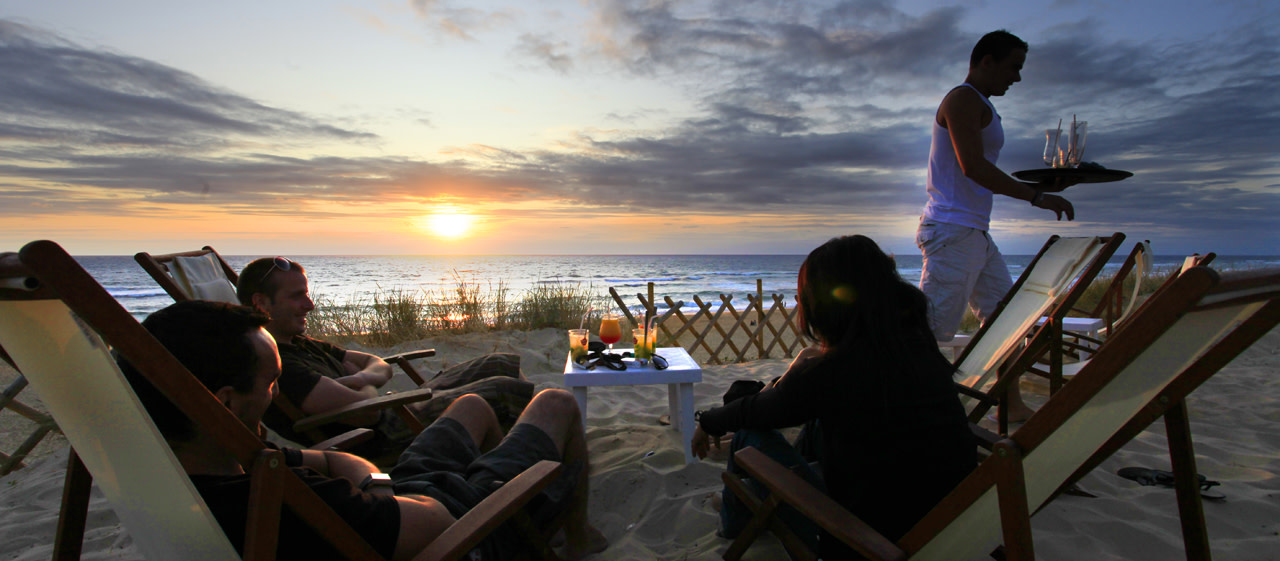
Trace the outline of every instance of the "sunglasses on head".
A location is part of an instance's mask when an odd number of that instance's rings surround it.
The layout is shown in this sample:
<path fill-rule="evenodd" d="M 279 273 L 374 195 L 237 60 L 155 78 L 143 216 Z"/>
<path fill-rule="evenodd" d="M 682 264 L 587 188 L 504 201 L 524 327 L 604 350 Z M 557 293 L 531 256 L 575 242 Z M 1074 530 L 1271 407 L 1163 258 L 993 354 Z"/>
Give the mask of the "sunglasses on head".
<path fill-rule="evenodd" d="M 277 257 L 272 258 L 272 265 L 262 276 L 257 283 L 260 285 L 269 277 L 271 273 L 278 269 L 279 270 L 285 272 L 292 270 L 293 263 L 286 258 L 277 256 Z"/>

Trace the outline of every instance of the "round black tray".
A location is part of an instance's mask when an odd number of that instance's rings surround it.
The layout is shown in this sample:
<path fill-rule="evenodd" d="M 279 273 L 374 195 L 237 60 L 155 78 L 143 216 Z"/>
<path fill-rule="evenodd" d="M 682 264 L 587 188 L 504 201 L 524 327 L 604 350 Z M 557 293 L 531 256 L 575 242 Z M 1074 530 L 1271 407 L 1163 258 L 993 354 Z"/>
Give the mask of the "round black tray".
<path fill-rule="evenodd" d="M 1036 183 L 1050 182 L 1058 178 L 1073 180 L 1077 183 L 1102 183 L 1119 181 L 1132 176 L 1133 172 L 1113 169 L 1048 168 L 1017 171 L 1011 175 L 1020 180 Z"/>

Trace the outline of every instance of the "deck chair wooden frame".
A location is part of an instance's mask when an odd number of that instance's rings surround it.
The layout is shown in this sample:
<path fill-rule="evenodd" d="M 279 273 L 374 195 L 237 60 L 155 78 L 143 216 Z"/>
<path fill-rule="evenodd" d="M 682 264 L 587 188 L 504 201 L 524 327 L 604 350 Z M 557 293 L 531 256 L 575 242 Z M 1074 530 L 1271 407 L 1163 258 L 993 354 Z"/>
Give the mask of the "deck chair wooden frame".
<path fill-rule="evenodd" d="M 293 430 L 311 440 L 302 444 L 313 445 L 328 438 L 328 434 L 320 429 L 324 425 L 339 422 L 354 415 L 382 409 L 390 409 L 415 433 L 420 432 L 425 426 L 405 405 L 430 400 L 432 393 L 431 389 L 417 389 L 368 399 L 337 409 L 320 414 L 308 415 L 281 393 L 272 404 L 294 423 Z M 238 274 L 212 246 L 205 246 L 200 250 L 154 255 L 143 251 L 134 255 L 135 260 L 176 302 L 190 300 L 192 296 L 175 275 L 176 270 L 175 263 L 183 258 L 206 258 L 211 260 L 215 267 L 233 287 L 238 283 Z M 425 378 L 411 361 L 435 356 L 435 349 L 424 349 L 383 357 L 383 360 L 398 367 L 419 387 L 425 382 Z M 239 304 L 234 299 L 227 302 Z"/>
<path fill-rule="evenodd" d="M 1089 359 L 1084 357 L 1084 353 L 1093 354 L 1105 341 L 1101 339 L 1095 339 L 1073 332 L 1074 341 L 1062 340 L 1063 354 L 1071 354 L 1077 358 L 1077 362 L 1070 364 L 1062 364 L 1057 376 L 1065 380 L 1077 374 L 1087 363 Z M 1171 285 L 1182 272 L 1198 266 L 1206 266 L 1214 260 L 1217 255 L 1212 252 L 1203 255 L 1199 254 L 1193 254 L 1185 258 L 1183 264 L 1179 269 L 1172 271 L 1166 281 L 1152 293 L 1152 297 Z M 1041 369 L 1039 363 L 1028 367 L 1029 372 L 1051 379 L 1055 374 L 1049 371 Z M 1122 327 L 1130 316 L 1130 311 L 1126 310 L 1117 323 L 1108 328 L 1107 333 L 1111 333 Z M 1046 365 L 1050 364 L 1048 357 L 1042 357 L 1039 362 Z M 1134 302 L 1130 301 L 1128 307 L 1134 307 Z M 1134 297 L 1136 300 L 1137 290 L 1134 290 Z"/>
<path fill-rule="evenodd" d="M 1078 305 L 1071 308 L 1063 319 L 1064 337 L 1070 338 L 1066 346 L 1068 354 L 1077 357 L 1079 353 L 1089 354 L 1114 326 L 1116 322 L 1129 315 L 1136 307 L 1143 280 L 1151 273 L 1153 257 L 1149 240 L 1136 243 L 1111 279 L 1097 302 L 1092 308 L 1086 309 Z M 1123 285 L 1133 275 L 1133 288 L 1126 293 Z"/>
<path fill-rule="evenodd" d="M 1151 261 L 1154 257 L 1148 239 L 1136 243 L 1113 277 L 1097 304 L 1091 309 L 1084 309 L 1074 306 L 1068 311 L 1079 313 L 1088 318 L 1098 318 L 1104 321 L 1104 330 L 1111 331 L 1116 323 L 1128 315 L 1135 309 L 1141 284 L 1151 270 Z M 1124 283 L 1132 273 L 1134 280 L 1134 287 L 1129 293 L 1129 297 L 1125 299 Z"/>
<path fill-rule="evenodd" d="M 998 407 L 999 433 L 1007 434 L 1007 404 L 1003 397 L 1018 375 L 1029 370 L 1037 358 L 1049 352 L 1051 393 L 1061 387 L 1062 343 L 1063 339 L 1062 320 L 1123 242 L 1125 235 L 1117 232 L 1107 237 L 1077 238 L 1051 237 L 1028 265 L 997 308 L 974 335 L 973 339 L 956 360 L 958 389 L 969 412 L 970 421 L 977 424 L 993 406 Z M 1039 318 L 1045 318 L 1043 324 L 1036 328 Z"/>
<path fill-rule="evenodd" d="M 382 557 L 283 464 L 281 452 L 269 448 L 227 409 L 57 244 L 42 240 L 26 245 L 19 254 L 0 255 L 0 341 L 61 424 L 71 446 L 54 554 L 55 559 L 79 559 L 90 487 L 95 479 L 147 559 L 224 559 L 269 560 L 275 557 L 281 508 L 289 508 L 347 559 L 376 560 Z M 156 388 L 238 460 L 252 479 L 243 556 L 237 554 L 117 367 L 109 348 L 128 359 Z M 414 559 L 422 561 L 458 559 L 506 520 L 515 516 L 519 533 L 529 539 L 535 551 L 548 551 L 545 540 L 533 530 L 522 508 L 562 470 L 557 462 L 541 462 L 511 481 L 463 516 Z"/>
<path fill-rule="evenodd" d="M 25 467 L 24 459 L 49 433 L 59 430 L 52 417 L 18 400 L 17 396 L 27 387 L 28 383 L 8 354 L 0 346 L 0 359 L 11 366 L 19 374 L 0 394 L 0 411 L 9 410 L 36 425 L 19 446 L 9 453 L 0 452 L 0 477 L 15 470 Z"/>
<path fill-rule="evenodd" d="M 777 504 L 789 504 L 870 559 L 981 559 L 1000 546 L 1009 561 L 1034 559 L 1030 516 L 1162 416 L 1165 420 L 1186 557 L 1191 560 L 1209 560 L 1211 555 L 1199 490 L 1185 397 L 1280 322 L 1280 269 L 1221 274 L 1205 267 L 1196 267 L 1179 276 L 1168 288 L 1150 299 L 1078 375 L 1012 435 L 1000 441 L 986 459 L 897 543 L 887 540 L 815 488 L 753 448 L 737 452 L 735 462 L 771 492 L 724 558 L 734 561 L 769 524 Z"/>
<path fill-rule="evenodd" d="M 229 283 L 234 286 L 238 278 L 238 274 L 216 250 L 210 246 L 205 246 L 200 250 L 154 255 L 144 252 L 135 253 L 135 261 L 164 289 L 166 293 L 176 301 L 188 300 L 192 298 L 187 289 L 180 285 L 170 266 L 177 258 L 190 257 L 209 257 L 214 260 Z"/>

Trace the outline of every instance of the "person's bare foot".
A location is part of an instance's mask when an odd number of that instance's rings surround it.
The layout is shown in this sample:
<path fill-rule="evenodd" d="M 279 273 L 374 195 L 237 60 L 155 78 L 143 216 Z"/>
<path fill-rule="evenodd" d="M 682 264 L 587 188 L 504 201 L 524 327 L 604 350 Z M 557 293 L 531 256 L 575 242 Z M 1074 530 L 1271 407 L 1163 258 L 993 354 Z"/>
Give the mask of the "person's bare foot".
<path fill-rule="evenodd" d="M 591 525 L 587 525 L 581 536 L 575 536 L 570 540 L 566 532 L 566 540 L 562 547 L 556 552 L 564 561 L 577 561 L 589 555 L 603 551 L 608 547 L 609 543 L 604 535 Z"/>

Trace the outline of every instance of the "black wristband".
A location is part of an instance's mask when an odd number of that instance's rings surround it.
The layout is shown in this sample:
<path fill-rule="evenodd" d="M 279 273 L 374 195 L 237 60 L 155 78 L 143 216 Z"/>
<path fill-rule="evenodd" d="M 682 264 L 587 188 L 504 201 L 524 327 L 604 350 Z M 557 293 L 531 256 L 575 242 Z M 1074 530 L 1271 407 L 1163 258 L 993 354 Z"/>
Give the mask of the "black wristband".
<path fill-rule="evenodd" d="M 1029 201 L 1032 206 L 1038 206 L 1038 203 L 1043 199 L 1044 193 L 1043 191 L 1037 191 Z"/>

